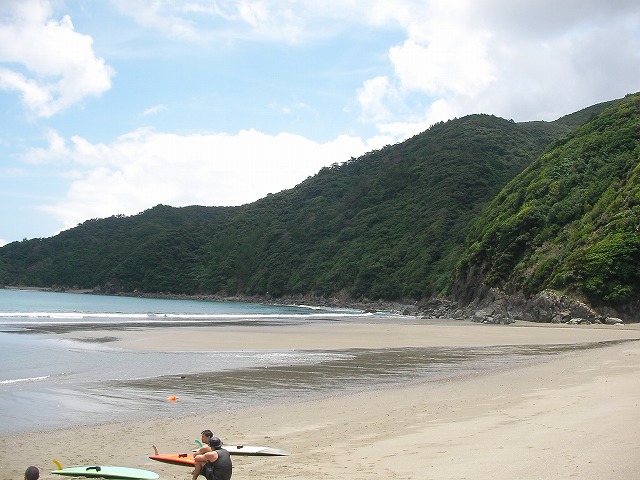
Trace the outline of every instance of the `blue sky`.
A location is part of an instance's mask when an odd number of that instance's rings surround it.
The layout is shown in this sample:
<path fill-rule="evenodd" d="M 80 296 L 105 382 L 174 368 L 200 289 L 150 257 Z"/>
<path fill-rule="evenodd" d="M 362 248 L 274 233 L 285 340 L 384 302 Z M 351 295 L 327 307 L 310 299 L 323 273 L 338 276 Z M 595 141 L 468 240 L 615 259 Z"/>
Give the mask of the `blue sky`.
<path fill-rule="evenodd" d="M 535 0 L 305 0 L 0 0 L 0 245 L 25 238 L 48 237 L 92 218 L 135 214 L 161 203 L 169 205 L 240 205 L 293 186 L 326 166 L 408 138 L 439 121 L 474 113 L 487 113 L 518 121 L 554 119 L 590 105 L 640 91 L 640 4 L 635 0 Z"/>

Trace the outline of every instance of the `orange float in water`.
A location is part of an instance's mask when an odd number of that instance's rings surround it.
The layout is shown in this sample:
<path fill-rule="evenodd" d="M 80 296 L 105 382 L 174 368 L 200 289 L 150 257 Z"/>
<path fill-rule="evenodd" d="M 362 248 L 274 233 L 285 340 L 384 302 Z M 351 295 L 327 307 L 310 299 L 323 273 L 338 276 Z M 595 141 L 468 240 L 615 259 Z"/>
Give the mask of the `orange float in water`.
<path fill-rule="evenodd" d="M 167 397 L 167 400 L 171 402 L 175 402 L 179 399 L 178 398 L 177 396 L 171 396 Z"/>

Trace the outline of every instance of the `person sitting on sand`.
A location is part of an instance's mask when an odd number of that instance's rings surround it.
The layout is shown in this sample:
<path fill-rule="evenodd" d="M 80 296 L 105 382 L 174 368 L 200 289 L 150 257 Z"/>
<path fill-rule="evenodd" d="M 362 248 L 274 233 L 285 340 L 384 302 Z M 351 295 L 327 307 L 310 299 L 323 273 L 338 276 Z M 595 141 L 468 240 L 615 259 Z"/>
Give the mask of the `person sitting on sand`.
<path fill-rule="evenodd" d="M 38 480 L 40 474 L 39 469 L 35 466 L 29 466 L 25 471 L 24 476 L 24 480 Z"/>
<path fill-rule="evenodd" d="M 214 437 L 214 435 L 212 431 L 208 429 L 206 429 L 201 432 L 201 436 L 202 446 L 196 453 L 197 454 L 201 454 L 206 453 L 211 451 L 211 447 L 209 445 L 210 440 Z"/>
<path fill-rule="evenodd" d="M 195 456 L 195 466 L 191 480 L 196 480 L 201 473 L 209 480 L 230 480 L 232 473 L 232 462 L 228 451 L 222 448 L 222 441 L 217 437 L 213 436 L 210 440 L 208 444 L 211 450 L 203 454 L 199 454 Z"/>
<path fill-rule="evenodd" d="M 199 454 L 203 454 L 211 451 L 212 450 L 209 444 L 210 439 L 215 436 L 210 429 L 206 429 L 201 432 L 202 445 L 199 449 L 195 451 L 194 456 Z M 159 451 L 155 445 L 152 445 L 155 455 L 159 455 Z"/>

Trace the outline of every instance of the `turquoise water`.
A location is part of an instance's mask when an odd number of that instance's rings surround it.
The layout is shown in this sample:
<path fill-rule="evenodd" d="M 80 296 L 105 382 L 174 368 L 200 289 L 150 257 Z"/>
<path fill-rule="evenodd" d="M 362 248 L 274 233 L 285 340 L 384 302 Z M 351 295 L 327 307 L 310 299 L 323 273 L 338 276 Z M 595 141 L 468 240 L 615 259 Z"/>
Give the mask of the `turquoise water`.
<path fill-rule="evenodd" d="M 121 419 L 144 417 L 151 406 L 157 414 L 170 414 L 182 408 L 192 408 L 212 386 L 198 385 L 199 391 L 185 391 L 185 386 L 174 381 L 213 373 L 242 371 L 273 366 L 314 364 L 340 355 L 309 352 L 140 352 L 117 349 L 110 345 L 111 336 L 70 339 L 59 334 L 76 331 L 166 328 L 181 326 L 223 327 L 227 325 L 272 325 L 311 322 L 357 321 L 372 316 L 357 310 L 186 300 L 159 299 L 0 289 L 0 434 L 15 431 L 52 428 L 73 423 L 91 423 Z M 167 404 L 165 394 L 170 395 L 180 394 L 186 399 L 177 406 Z M 140 389 L 146 381 L 150 386 Z"/>
<path fill-rule="evenodd" d="M 222 410 L 266 402 L 277 402 L 408 382 L 439 380 L 504 367 L 577 348 L 568 346 L 465 348 L 406 348 L 380 349 L 256 351 L 218 352 L 214 349 L 198 352 L 170 351 L 130 351 L 113 347 L 109 331 L 128 329 L 141 330 L 185 325 L 220 329 L 216 336 L 223 343 L 225 325 L 269 326 L 315 322 L 386 322 L 391 314 L 372 314 L 356 310 L 183 300 L 152 299 L 0 289 L 0 433 L 42 431 L 64 426 L 177 415 L 189 415 L 200 411 L 204 402 Z M 73 338 L 72 331 L 100 330 L 100 336 Z M 396 317 L 393 321 L 420 322 L 415 318 Z M 168 402 L 167 398 L 174 395 L 180 398 L 178 402 Z"/>
<path fill-rule="evenodd" d="M 12 290 L 0 289 L 0 329 L 5 331 L 48 326 L 90 326 L 125 327 L 133 325 L 164 326 L 169 325 L 231 323 L 259 323 L 280 322 L 291 323 L 332 318 L 360 318 L 372 315 L 356 310 L 280 305 L 264 305 L 251 303 L 164 299 L 48 292 L 29 290 Z"/>

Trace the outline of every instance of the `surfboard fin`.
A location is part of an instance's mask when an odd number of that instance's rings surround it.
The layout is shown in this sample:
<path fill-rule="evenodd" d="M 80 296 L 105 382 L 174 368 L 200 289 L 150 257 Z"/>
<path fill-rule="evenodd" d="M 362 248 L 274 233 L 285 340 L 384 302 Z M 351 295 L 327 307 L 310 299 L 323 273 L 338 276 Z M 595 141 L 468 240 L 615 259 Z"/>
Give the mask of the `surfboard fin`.
<path fill-rule="evenodd" d="M 52 461 L 56 466 L 58 470 L 62 470 L 63 468 L 60 462 L 54 459 Z"/>

